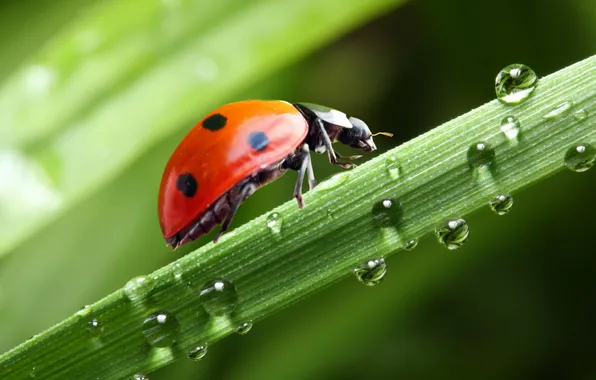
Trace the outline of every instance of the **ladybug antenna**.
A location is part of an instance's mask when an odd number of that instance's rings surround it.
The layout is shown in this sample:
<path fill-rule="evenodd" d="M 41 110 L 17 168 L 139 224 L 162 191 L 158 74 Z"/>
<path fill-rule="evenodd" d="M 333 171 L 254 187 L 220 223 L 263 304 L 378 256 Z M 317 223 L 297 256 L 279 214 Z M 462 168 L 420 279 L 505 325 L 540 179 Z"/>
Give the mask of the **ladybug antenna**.
<path fill-rule="evenodd" d="M 376 137 L 374 136 L 382 135 L 388 137 L 393 137 L 393 134 L 388 132 L 378 132 L 373 134 L 370 136 Z"/>

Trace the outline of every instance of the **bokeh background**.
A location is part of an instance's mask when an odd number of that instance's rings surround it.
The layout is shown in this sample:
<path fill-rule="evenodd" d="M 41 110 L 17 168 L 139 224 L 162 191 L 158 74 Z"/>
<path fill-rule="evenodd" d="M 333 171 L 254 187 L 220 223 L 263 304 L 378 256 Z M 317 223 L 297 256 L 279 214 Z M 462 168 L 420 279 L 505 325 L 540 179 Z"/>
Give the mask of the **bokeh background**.
<path fill-rule="evenodd" d="M 596 170 L 580 174 L 566 171 L 515 194 L 512 212 L 499 218 L 486 208 L 466 217 L 472 230 L 468 244 L 457 252 L 447 251 L 430 236 L 422 240 L 416 250 L 388 258 L 388 273 L 382 285 L 367 289 L 351 277 L 259 323 L 245 336 L 231 336 L 211 346 L 207 357 L 197 364 L 185 359 L 151 374 L 151 379 L 351 379 L 363 378 L 456 379 L 596 379 L 596 251 L 594 247 Z M 510 63 L 526 63 L 541 77 L 596 53 L 596 2 L 589 0 L 546 2 L 542 0 L 458 1 L 415 0 L 399 2 L 351 26 L 304 56 L 299 54 L 273 70 L 266 67 L 251 80 L 216 95 L 217 104 L 190 104 L 198 110 L 192 118 L 164 114 L 177 124 L 162 138 L 92 190 L 84 192 L 73 203 L 41 225 L 31 225 L 26 238 L 0 256 L 0 353 L 124 285 L 129 278 L 150 272 L 207 242 L 204 238 L 173 253 L 164 247 L 156 216 L 156 197 L 163 166 L 183 134 L 214 105 L 245 98 L 268 98 L 311 102 L 329 105 L 366 120 L 373 129 L 394 132 L 394 139 L 378 139 L 380 153 L 494 98 L 494 78 L 499 69 Z M 52 0 L 3 0 L 0 6 L 0 81 L 6 83 L 46 42 L 104 1 Z M 290 175 L 258 191 L 241 209 L 233 225 L 238 226 L 291 198 L 294 177 Z M 8 228 L 14 222 L 6 194 L 17 162 L 0 161 L 0 228 Z M 0 140 L 0 149 L 22 151 L 25 157 L 37 158 L 47 140 L 12 143 Z M 338 171 L 319 155 L 313 164 L 320 180 Z M 0 136 L 18 135 L 26 125 L 0 125 Z M 237 1 L 221 0 L 228 13 L 243 12 Z M 135 85 L 133 77 L 122 86 Z M 213 88 L 196 86 L 198 92 Z M 75 150 L 69 159 L 78 160 Z M 287 49 L 291 44 L 270 49 Z"/>

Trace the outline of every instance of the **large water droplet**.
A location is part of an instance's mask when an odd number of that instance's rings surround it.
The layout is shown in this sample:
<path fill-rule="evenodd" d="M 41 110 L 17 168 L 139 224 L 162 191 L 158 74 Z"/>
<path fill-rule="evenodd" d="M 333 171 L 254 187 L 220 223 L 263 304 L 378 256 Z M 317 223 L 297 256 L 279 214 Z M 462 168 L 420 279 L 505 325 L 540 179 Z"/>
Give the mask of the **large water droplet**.
<path fill-rule="evenodd" d="M 236 332 L 237 333 L 241 335 L 245 335 L 246 334 L 251 330 L 253 326 L 253 322 L 252 321 L 248 321 L 241 324 L 237 327 Z"/>
<path fill-rule="evenodd" d="M 403 210 L 401 204 L 397 199 L 393 198 L 386 198 L 377 202 L 373 205 L 372 212 L 373 220 L 377 227 L 385 227 L 396 226 L 400 222 L 403 215 Z"/>
<path fill-rule="evenodd" d="M 586 171 L 591 168 L 594 164 L 596 160 L 596 148 L 590 144 L 586 143 L 581 143 L 573 146 L 567 150 L 564 159 L 565 165 L 571 170 L 575 172 L 582 172 Z"/>
<path fill-rule="evenodd" d="M 132 301 L 139 301 L 145 299 L 149 295 L 151 291 L 153 286 L 153 282 L 151 278 L 147 276 L 138 276 L 128 281 L 124 287 L 124 291 L 127 297 Z"/>
<path fill-rule="evenodd" d="M 403 247 L 403 249 L 407 251 L 411 251 L 415 249 L 417 247 L 418 243 L 419 242 L 415 239 L 410 239 L 412 240 L 407 241 Z"/>
<path fill-rule="evenodd" d="M 520 122 L 516 117 L 512 116 L 508 116 L 503 118 L 501 122 L 500 128 L 507 138 L 511 140 L 517 138 L 520 130 Z"/>
<path fill-rule="evenodd" d="M 103 330 L 103 324 L 99 320 L 94 318 L 90 320 L 87 324 L 87 331 L 93 336 L 99 336 Z"/>
<path fill-rule="evenodd" d="M 578 109 L 573 115 L 576 120 L 579 121 L 586 119 L 589 116 L 589 112 L 585 109 Z"/>
<path fill-rule="evenodd" d="M 497 75 L 495 83 L 495 88 L 497 97 L 502 103 L 511 104 L 517 104 L 526 100 L 534 90 L 536 87 L 538 79 L 534 71 L 526 65 L 520 64 L 513 64 L 505 67 Z"/>
<path fill-rule="evenodd" d="M 179 328 L 179 323 L 175 316 L 167 311 L 161 311 L 150 315 L 144 320 L 142 331 L 148 343 L 156 347 L 169 347 L 176 341 Z"/>
<path fill-rule="evenodd" d="M 475 168 L 485 167 L 490 165 L 494 162 L 495 156 L 495 152 L 494 148 L 490 144 L 483 142 L 478 142 L 470 146 L 467 152 L 467 157 L 468 163 L 470 167 Z"/>
<path fill-rule="evenodd" d="M 238 296 L 235 286 L 230 281 L 223 279 L 215 279 L 217 280 L 207 282 L 201 290 L 200 297 L 203 307 L 210 315 L 217 317 L 226 315 L 231 313 L 238 307 Z"/>
<path fill-rule="evenodd" d="M 489 205 L 492 211 L 493 211 L 498 215 L 504 215 L 508 213 L 511 209 L 513 205 L 513 198 L 511 194 L 506 193 L 502 193 L 494 196 L 489 202 Z"/>
<path fill-rule="evenodd" d="M 201 345 L 203 346 L 198 346 L 190 350 L 188 354 L 188 358 L 194 361 L 198 361 L 202 359 L 206 355 L 208 350 L 208 346 L 206 345 Z"/>
<path fill-rule="evenodd" d="M 385 165 L 387 172 L 392 179 L 398 179 L 400 174 L 401 169 L 399 165 L 399 163 L 396 157 L 392 156 L 388 158 L 387 158 L 385 162 Z"/>
<path fill-rule="evenodd" d="M 281 232 L 282 227 L 283 223 L 283 219 L 281 215 L 277 212 L 273 212 L 267 216 L 266 221 L 267 226 L 272 234 L 275 235 L 279 235 Z"/>
<path fill-rule="evenodd" d="M 362 283 L 367 286 L 374 286 L 382 282 L 387 270 L 385 261 L 382 257 L 377 259 L 372 259 L 358 267 L 354 269 L 354 273 L 358 280 Z"/>
<path fill-rule="evenodd" d="M 435 230 L 435 234 L 439 242 L 449 249 L 452 250 L 459 248 L 467 241 L 469 234 L 469 228 L 466 221 L 460 218 L 455 218 L 447 221 L 438 226 Z"/>
<path fill-rule="evenodd" d="M 543 118 L 548 119 L 556 119 L 560 117 L 571 109 L 572 105 L 573 105 L 572 102 L 564 102 L 560 104 L 543 116 Z"/>

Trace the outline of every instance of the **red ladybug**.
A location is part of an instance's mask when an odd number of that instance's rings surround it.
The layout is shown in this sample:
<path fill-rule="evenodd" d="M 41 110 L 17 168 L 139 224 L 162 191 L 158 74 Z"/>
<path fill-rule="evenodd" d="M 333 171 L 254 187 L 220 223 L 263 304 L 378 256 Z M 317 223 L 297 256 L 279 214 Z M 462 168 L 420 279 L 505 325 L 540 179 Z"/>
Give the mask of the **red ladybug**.
<path fill-rule="evenodd" d="M 225 105 L 215 110 L 197 124 L 185 137 L 175 150 L 166 166 L 160 186 L 158 207 L 161 229 L 168 245 L 174 248 L 194 240 L 210 231 L 217 224 L 223 225 L 214 239 L 214 243 L 227 230 L 240 204 L 260 187 L 280 177 L 289 169 L 296 170 L 298 174 L 294 195 L 300 208 L 304 207 L 302 196 L 302 183 L 307 173 L 310 189 L 316 185 L 310 158 L 310 150 L 320 153 L 327 152 L 331 163 L 346 168 L 357 166 L 349 161 L 361 156 L 342 157 L 333 151 L 332 142 L 336 141 L 369 152 L 376 149 L 370 130 L 363 121 L 333 109 L 308 103 L 291 104 L 284 101 L 247 100 Z"/>

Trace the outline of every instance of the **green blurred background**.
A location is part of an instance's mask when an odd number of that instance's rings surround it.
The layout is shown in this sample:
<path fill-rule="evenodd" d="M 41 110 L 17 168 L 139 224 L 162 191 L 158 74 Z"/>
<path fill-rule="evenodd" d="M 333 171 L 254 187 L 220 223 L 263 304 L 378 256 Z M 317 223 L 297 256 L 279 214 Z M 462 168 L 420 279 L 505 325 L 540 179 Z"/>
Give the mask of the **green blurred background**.
<path fill-rule="evenodd" d="M 388 259 L 388 273 L 382 285 L 367 289 L 352 277 L 255 325 L 247 336 L 232 336 L 210 347 L 208 355 L 198 364 L 185 359 L 151 374 L 151 379 L 355 379 L 359 378 L 460 379 L 596 379 L 596 301 L 596 251 L 593 244 L 596 180 L 594 169 L 582 174 L 565 171 L 517 194 L 512 212 L 500 218 L 486 209 L 467 217 L 471 230 L 468 245 L 456 252 L 447 251 L 427 236 L 413 252 L 401 253 Z M 413 0 L 396 5 L 340 34 L 305 57 L 290 59 L 279 69 L 265 71 L 229 92 L 217 95 L 218 104 L 196 104 L 197 112 L 192 118 L 171 116 L 177 122 L 172 131 L 91 191 L 84 192 L 74 203 L 42 225 L 32 225 L 26 240 L 0 257 L 0 353 L 5 351 L 75 312 L 79 308 L 123 286 L 129 278 L 150 272 L 207 242 L 204 238 L 173 253 L 164 247 L 156 215 L 156 197 L 163 166 L 179 140 L 202 115 L 215 105 L 244 98 L 267 98 L 312 102 L 331 106 L 366 120 L 372 129 L 394 132 L 394 139 L 377 139 L 380 153 L 494 98 L 494 78 L 499 69 L 510 63 L 528 63 L 541 77 L 596 53 L 596 3 L 592 0 L 550 1 L 449 1 Z M 63 27 L 79 20 L 82 11 L 89 13 L 101 1 L 53 0 L 4 0 L 0 5 L 0 80 L 5 81 Z M 290 175 L 257 192 L 239 211 L 234 228 L 291 198 L 294 177 Z M 44 138 L 24 146 L 0 143 L 1 149 L 19 149 L 34 158 L 45 142 Z M 314 164 L 319 181 L 338 171 L 317 155 Z M 243 12 L 236 1 L 221 1 L 228 13 Z M 0 184 L 12 181 L 5 167 Z M 4 217 L 0 229 L 14 222 Z M 18 127 L 2 133 L 19 134 Z M 5 205 L 0 191 L 0 212 Z M 134 85 L 134 76 L 123 85 Z"/>

